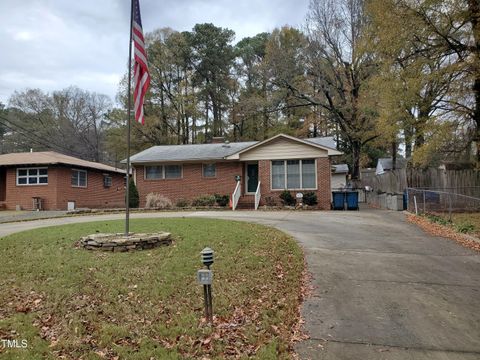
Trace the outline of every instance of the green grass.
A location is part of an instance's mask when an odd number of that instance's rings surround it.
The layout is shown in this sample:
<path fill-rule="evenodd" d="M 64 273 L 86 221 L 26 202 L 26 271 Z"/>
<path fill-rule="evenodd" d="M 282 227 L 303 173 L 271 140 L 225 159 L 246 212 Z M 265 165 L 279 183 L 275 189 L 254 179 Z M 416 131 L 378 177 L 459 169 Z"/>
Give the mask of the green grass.
<path fill-rule="evenodd" d="M 302 273 L 304 265 L 302 252 L 295 241 L 280 231 L 258 225 L 227 221 L 200 219 L 144 219 L 131 221 L 131 230 L 137 232 L 170 231 L 174 236 L 174 245 L 150 250 L 125 253 L 90 252 L 76 247 L 75 242 L 83 235 L 98 232 L 122 232 L 123 221 L 96 222 L 47 228 L 19 233 L 0 239 L 0 339 L 27 339 L 28 349 L 0 349 L 0 359 L 51 359 L 63 356 L 69 359 L 98 359 L 103 358 L 138 359 L 168 359 L 208 357 L 223 358 L 238 355 L 245 357 L 255 355 L 260 359 L 289 358 L 291 328 L 297 323 Z M 203 288 L 196 283 L 195 274 L 200 267 L 200 251 L 205 245 L 215 249 L 214 280 L 213 286 L 215 322 L 213 326 L 207 326 L 203 320 Z"/>

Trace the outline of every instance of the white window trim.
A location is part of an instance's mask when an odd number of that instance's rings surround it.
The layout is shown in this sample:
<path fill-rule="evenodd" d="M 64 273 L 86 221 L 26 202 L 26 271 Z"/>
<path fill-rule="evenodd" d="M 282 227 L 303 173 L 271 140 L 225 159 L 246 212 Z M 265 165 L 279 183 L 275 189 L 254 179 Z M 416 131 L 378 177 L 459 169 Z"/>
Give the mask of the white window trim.
<path fill-rule="evenodd" d="M 87 170 L 78 169 L 72 168 L 72 172 L 75 171 L 80 172 L 84 172 L 85 174 L 85 185 L 75 185 L 71 184 L 71 187 L 78 188 L 87 188 L 88 186 L 88 175 Z M 78 177 L 78 180 L 80 180 L 80 177 Z M 70 181 L 71 183 L 71 180 Z"/>
<path fill-rule="evenodd" d="M 146 181 L 155 181 L 172 180 L 176 180 L 183 179 L 183 164 L 157 164 L 153 165 L 144 165 L 144 169 L 143 173 L 145 182 Z M 154 167 L 154 166 L 158 167 L 159 166 L 163 167 L 162 168 L 162 177 L 160 178 L 152 179 L 148 179 L 147 177 L 147 173 L 146 168 L 149 167 Z M 181 174 L 180 172 L 180 177 L 174 178 L 166 178 L 165 175 L 165 167 L 168 166 L 173 166 L 180 166 Z"/>
<path fill-rule="evenodd" d="M 313 160 L 308 158 L 306 159 L 288 159 L 284 160 L 280 159 L 270 160 L 270 191 L 282 191 L 286 190 L 295 191 L 314 190 L 318 190 L 318 178 L 317 159 L 313 159 L 314 161 L 315 177 L 315 188 L 302 188 L 303 178 L 303 160 Z M 299 160 L 300 182 L 300 188 L 287 188 L 287 161 L 291 160 Z M 281 189 L 273 188 L 273 161 L 284 161 L 284 167 L 285 171 L 284 176 L 284 182 L 285 188 Z"/>
<path fill-rule="evenodd" d="M 48 184 L 48 167 L 26 167 L 22 168 L 17 168 L 16 171 L 16 185 L 19 186 L 47 186 Z M 35 184 L 29 184 L 28 181 L 29 177 L 28 172 L 31 169 L 35 169 L 37 170 L 37 174 L 36 179 L 37 177 L 37 183 Z M 26 178 L 28 183 L 24 184 L 19 184 L 18 179 L 19 179 L 19 170 L 27 170 L 27 174 L 26 176 L 20 176 L 22 178 Z M 41 177 L 46 177 L 47 179 L 47 183 L 39 183 L 39 178 Z M 42 169 L 47 169 L 47 175 L 39 175 L 39 170 L 41 170 Z M 33 177 L 35 176 L 30 176 Z"/>
<path fill-rule="evenodd" d="M 217 178 L 217 170 L 216 163 L 202 163 L 202 178 L 208 179 L 212 179 Z M 205 165 L 215 165 L 215 172 L 214 176 L 205 176 L 204 169 L 205 169 Z"/>

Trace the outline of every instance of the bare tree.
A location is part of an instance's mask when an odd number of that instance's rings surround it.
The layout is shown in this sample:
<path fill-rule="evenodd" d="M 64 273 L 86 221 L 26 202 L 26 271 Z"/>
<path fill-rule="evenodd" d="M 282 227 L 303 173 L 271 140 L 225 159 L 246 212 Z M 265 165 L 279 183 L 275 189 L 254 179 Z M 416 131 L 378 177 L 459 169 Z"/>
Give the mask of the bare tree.
<path fill-rule="evenodd" d="M 101 161 L 103 157 L 102 150 L 104 118 L 113 105 L 107 96 L 88 92 L 75 87 L 69 88 L 49 94 L 44 93 L 38 89 L 21 92 L 15 92 L 10 99 L 9 118 L 5 125 L 10 127 L 18 146 L 15 148 L 27 151 L 31 148 L 42 150 L 53 150 L 95 161 Z"/>
<path fill-rule="evenodd" d="M 330 121 L 334 123 L 338 129 L 343 148 L 352 154 L 352 178 L 357 179 L 360 173 L 360 157 L 363 146 L 378 136 L 375 129 L 373 112 L 362 103 L 362 87 L 375 70 L 371 56 L 361 48 L 366 21 L 363 0 L 311 0 L 307 21 L 307 35 L 308 39 L 307 54 L 307 73 L 312 87 L 309 92 L 303 91 L 288 82 L 284 83 L 298 98 L 302 99 L 308 104 L 315 105 L 322 109 Z"/>

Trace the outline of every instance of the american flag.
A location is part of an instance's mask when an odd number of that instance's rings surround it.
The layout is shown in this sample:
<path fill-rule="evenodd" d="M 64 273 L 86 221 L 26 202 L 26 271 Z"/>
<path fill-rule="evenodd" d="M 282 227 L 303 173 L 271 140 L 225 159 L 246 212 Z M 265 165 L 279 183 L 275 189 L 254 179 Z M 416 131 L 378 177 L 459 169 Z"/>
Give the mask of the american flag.
<path fill-rule="evenodd" d="M 134 46 L 134 102 L 135 120 L 144 125 L 144 113 L 143 106 L 145 95 L 150 83 L 150 76 L 148 71 L 147 58 L 144 41 L 140 11 L 139 0 L 133 0 L 134 4 L 133 15 L 133 27 L 132 31 Z"/>

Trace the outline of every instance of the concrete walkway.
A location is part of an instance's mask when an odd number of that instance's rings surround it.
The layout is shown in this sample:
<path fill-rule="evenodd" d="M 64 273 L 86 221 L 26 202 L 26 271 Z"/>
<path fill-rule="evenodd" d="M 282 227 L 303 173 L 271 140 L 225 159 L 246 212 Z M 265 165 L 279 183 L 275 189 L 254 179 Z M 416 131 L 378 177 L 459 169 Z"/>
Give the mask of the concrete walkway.
<path fill-rule="evenodd" d="M 25 221 L 41 219 L 47 218 L 62 217 L 66 215 L 68 211 L 8 211 L 2 210 L 0 213 L 0 223 L 14 222 L 19 221 Z"/>
<path fill-rule="evenodd" d="M 260 223 L 276 227 L 294 236 L 303 246 L 309 268 L 313 276 L 314 293 L 304 304 L 303 313 L 311 339 L 297 345 L 297 351 L 302 359 L 394 359 L 480 359 L 480 255 L 470 250 L 462 248 L 453 241 L 428 235 L 415 226 L 405 222 L 403 214 L 378 210 L 365 210 L 358 212 L 197 212 L 133 214 L 132 218 L 176 217 L 180 216 L 226 218 Z M 74 217 L 5 224 L 0 224 L 0 236 L 23 230 L 47 226 L 101 220 L 120 219 L 123 215 L 112 215 Z"/>

